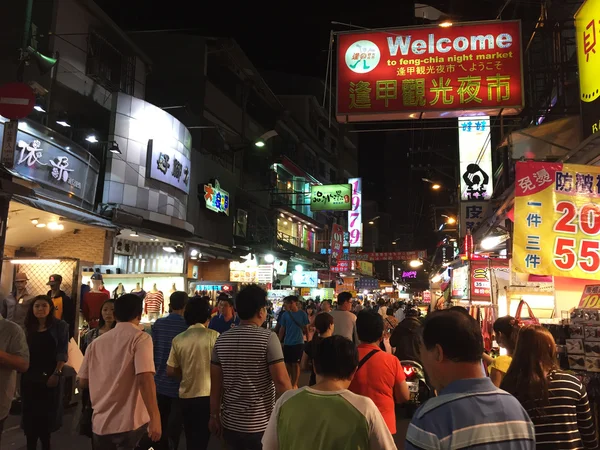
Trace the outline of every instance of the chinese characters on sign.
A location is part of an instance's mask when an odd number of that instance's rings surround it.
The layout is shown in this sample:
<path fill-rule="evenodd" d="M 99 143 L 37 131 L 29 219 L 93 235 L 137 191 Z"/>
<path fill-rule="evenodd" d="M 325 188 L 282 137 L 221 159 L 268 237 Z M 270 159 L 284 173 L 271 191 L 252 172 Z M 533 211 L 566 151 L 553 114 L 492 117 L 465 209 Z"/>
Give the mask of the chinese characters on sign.
<path fill-rule="evenodd" d="M 409 261 L 419 259 L 426 258 L 427 254 L 427 250 L 418 250 L 420 251 L 390 252 L 359 253 L 353 253 L 343 254 L 341 260 L 357 261 L 388 261 L 405 260 Z"/>
<path fill-rule="evenodd" d="M 358 248 L 362 247 L 363 240 L 362 205 L 362 178 L 349 178 L 349 182 L 352 188 L 352 199 L 351 197 L 352 207 L 348 214 L 349 247 Z"/>
<path fill-rule="evenodd" d="M 544 275 L 565 276 L 573 278 L 600 279 L 600 167 L 554 163 L 518 162 L 516 172 L 514 249 L 513 254 L 513 264 L 516 272 Z"/>
<path fill-rule="evenodd" d="M 476 116 L 474 117 L 461 117 L 458 121 L 461 185 L 461 201 L 468 201 L 489 200 L 493 192 L 491 150 L 490 118 L 486 116 Z"/>
<path fill-rule="evenodd" d="M 600 309 L 600 285 L 586 285 L 578 306 L 580 308 L 585 308 Z"/>
<path fill-rule="evenodd" d="M 315 185 L 311 186 L 310 203 L 310 211 L 347 211 L 351 209 L 351 186 L 348 184 L 339 184 L 335 185 Z"/>
<path fill-rule="evenodd" d="M 147 167 L 148 177 L 170 185 L 186 193 L 189 193 L 190 169 L 190 162 L 188 158 L 178 151 L 168 147 L 168 144 L 162 144 L 152 139 L 148 139 L 148 158 Z"/>
<path fill-rule="evenodd" d="M 477 227 L 484 219 L 487 209 L 489 203 L 486 201 L 471 201 L 467 202 L 463 201 L 460 206 L 461 211 L 459 225 L 460 223 L 461 239 L 466 235 L 467 231 L 471 231 Z"/>
<path fill-rule="evenodd" d="M 338 224 L 333 224 L 331 234 L 331 242 L 330 246 L 331 250 L 330 263 L 331 266 L 336 266 L 338 261 L 343 253 L 343 236 L 344 232 L 342 226 Z"/>
<path fill-rule="evenodd" d="M 597 75 L 600 71 L 600 49 L 597 48 L 600 30 L 600 0 L 586 0 L 576 14 L 575 19 L 577 49 L 579 76 L 580 92 L 581 114 L 583 125 L 583 140 L 600 130 L 600 79 Z"/>
<path fill-rule="evenodd" d="M 1 163 L 5 168 L 12 169 L 14 165 L 14 156 L 17 136 L 18 130 L 18 120 L 13 120 L 5 123 L 4 126 L 4 130 L 2 142 L 1 155 Z"/>
<path fill-rule="evenodd" d="M 442 29 L 435 27 L 344 33 L 338 36 L 338 58 L 337 115 L 351 121 L 353 116 L 368 113 L 390 114 L 389 120 L 399 119 L 399 114 L 422 111 L 435 114 L 427 117 L 438 117 L 443 112 L 473 109 L 504 110 L 516 115 L 523 104 L 521 65 L 521 34 L 519 21 L 510 21 L 481 24 L 460 25 Z"/>
<path fill-rule="evenodd" d="M 204 194 L 205 204 L 207 208 L 218 213 L 221 212 L 229 216 L 229 193 L 221 188 L 218 180 L 215 180 L 214 185 L 210 184 L 204 185 Z"/>
<path fill-rule="evenodd" d="M 50 174 L 53 179 L 61 183 L 65 183 L 81 191 L 81 182 L 71 177 L 70 173 L 75 171 L 69 168 L 69 157 L 64 155 L 57 156 L 52 159 L 48 159 L 46 163 L 42 162 L 43 154 L 43 150 L 41 141 L 37 139 L 33 139 L 28 141 L 22 140 L 18 141 L 17 146 L 20 150 L 19 156 L 16 165 L 23 165 L 34 169 L 40 166 L 47 166 Z"/>

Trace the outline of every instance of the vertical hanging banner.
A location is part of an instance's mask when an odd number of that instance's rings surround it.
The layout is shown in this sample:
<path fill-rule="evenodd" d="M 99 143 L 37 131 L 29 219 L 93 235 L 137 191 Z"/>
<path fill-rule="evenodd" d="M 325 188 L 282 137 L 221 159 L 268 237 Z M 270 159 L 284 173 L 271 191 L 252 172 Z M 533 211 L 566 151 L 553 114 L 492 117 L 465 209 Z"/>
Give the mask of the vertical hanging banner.
<path fill-rule="evenodd" d="M 348 182 L 352 187 L 352 208 L 348 214 L 348 226 L 350 247 L 358 248 L 362 247 L 363 239 L 362 207 L 362 178 L 350 178 Z"/>
<path fill-rule="evenodd" d="M 581 115 L 583 128 L 583 135 L 584 139 L 600 131 L 600 76 L 600 50 L 597 45 L 600 38 L 600 0 L 586 0 L 575 15 L 575 19 L 577 50 L 577 55 L 579 75 Z"/>
<path fill-rule="evenodd" d="M 514 271 L 539 275 L 549 275 L 598 280 L 600 276 L 600 167 L 557 163 L 527 162 L 518 162 L 516 166 L 514 247 L 512 263 Z"/>
<path fill-rule="evenodd" d="M 518 115 L 524 103 L 521 27 L 519 21 L 491 21 L 460 24 L 445 28 L 434 25 L 417 27 L 338 33 L 337 64 L 337 119 L 340 123 L 358 121 L 404 120 L 419 118 L 443 118 L 473 115 L 476 111 L 488 115 Z"/>
<path fill-rule="evenodd" d="M 332 227 L 330 249 L 331 247 L 330 262 L 330 266 L 337 266 L 338 261 L 340 260 L 343 253 L 343 244 L 344 232 L 343 227 L 339 224 L 333 224 Z"/>
<path fill-rule="evenodd" d="M 486 116 L 476 116 L 474 117 L 461 117 L 458 121 L 459 148 L 460 158 L 460 173 L 461 201 L 474 201 L 489 200 L 493 193 L 493 178 L 491 152 L 490 118 Z"/>

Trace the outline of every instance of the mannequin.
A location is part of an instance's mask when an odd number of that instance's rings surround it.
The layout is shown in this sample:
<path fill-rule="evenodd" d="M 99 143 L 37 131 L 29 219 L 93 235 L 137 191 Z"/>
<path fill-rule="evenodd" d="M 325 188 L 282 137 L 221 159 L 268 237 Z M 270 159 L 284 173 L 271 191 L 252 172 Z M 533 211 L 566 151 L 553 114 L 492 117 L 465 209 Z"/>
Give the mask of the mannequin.
<path fill-rule="evenodd" d="M 144 291 L 140 284 L 140 282 L 136 282 L 136 287 L 130 292 L 138 296 L 142 299 L 144 299 L 146 295 L 146 291 Z"/>
<path fill-rule="evenodd" d="M 82 303 L 82 311 L 85 318 L 91 328 L 96 328 L 100 317 L 102 304 L 110 298 L 110 293 L 103 287 L 103 278 L 101 274 L 96 272 L 91 277 L 91 290 L 85 294 Z"/>
<path fill-rule="evenodd" d="M 122 283 L 118 283 L 118 285 L 113 291 L 113 299 L 116 299 L 126 293 L 125 289 Z"/>
<path fill-rule="evenodd" d="M 55 308 L 54 314 L 57 319 L 61 319 L 68 323 L 69 329 L 70 337 L 74 337 L 75 311 L 75 306 L 73 303 L 71 298 L 60 288 L 63 280 L 61 275 L 54 274 L 49 277 L 47 285 L 51 290 L 46 294 L 52 298 Z"/>
<path fill-rule="evenodd" d="M 170 291 L 171 294 L 177 291 L 176 284 L 174 283 L 173 282 L 172 287 Z"/>
<path fill-rule="evenodd" d="M 27 289 L 28 279 L 27 274 L 20 272 L 15 275 L 14 282 L 15 289 L 3 300 L 0 308 L 0 312 L 3 317 L 18 324 L 23 327 L 26 314 L 29 306 L 34 297 L 29 294 Z"/>
<path fill-rule="evenodd" d="M 155 282 L 151 291 L 146 294 L 144 306 L 144 313 L 148 315 L 150 321 L 155 321 L 164 311 L 164 297 L 163 292 L 158 290 Z"/>

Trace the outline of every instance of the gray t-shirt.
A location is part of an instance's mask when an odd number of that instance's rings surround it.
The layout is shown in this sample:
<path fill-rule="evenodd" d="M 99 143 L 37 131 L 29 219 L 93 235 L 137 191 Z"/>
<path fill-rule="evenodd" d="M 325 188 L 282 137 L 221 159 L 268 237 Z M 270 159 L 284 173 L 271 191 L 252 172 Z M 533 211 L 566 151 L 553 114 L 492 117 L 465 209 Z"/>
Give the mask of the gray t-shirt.
<path fill-rule="evenodd" d="M 339 335 L 345 337 L 350 340 L 358 344 L 358 337 L 356 331 L 356 315 L 348 311 L 334 310 L 329 313 L 333 316 L 334 322 L 334 335 Z"/>
<path fill-rule="evenodd" d="M 0 350 L 9 354 L 21 357 L 29 361 L 29 350 L 24 331 L 16 324 L 0 317 Z M 16 384 L 16 371 L 8 368 L 0 364 L 0 420 L 4 419 L 8 415 L 14 395 Z"/>

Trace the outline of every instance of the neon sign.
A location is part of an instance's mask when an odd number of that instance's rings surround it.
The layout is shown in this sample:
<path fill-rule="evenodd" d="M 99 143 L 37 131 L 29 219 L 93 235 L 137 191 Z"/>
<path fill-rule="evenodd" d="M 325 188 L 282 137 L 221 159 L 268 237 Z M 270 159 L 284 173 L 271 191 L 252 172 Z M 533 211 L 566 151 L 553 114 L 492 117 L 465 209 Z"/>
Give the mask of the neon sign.
<path fill-rule="evenodd" d="M 210 184 L 204 185 L 204 193 L 205 203 L 207 208 L 218 213 L 222 212 L 229 216 L 229 193 L 220 188 L 219 180 L 215 180 L 214 185 Z"/>

